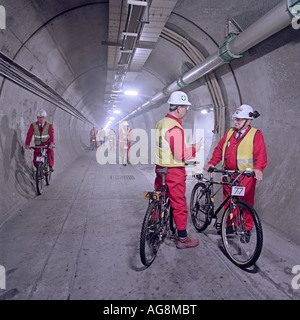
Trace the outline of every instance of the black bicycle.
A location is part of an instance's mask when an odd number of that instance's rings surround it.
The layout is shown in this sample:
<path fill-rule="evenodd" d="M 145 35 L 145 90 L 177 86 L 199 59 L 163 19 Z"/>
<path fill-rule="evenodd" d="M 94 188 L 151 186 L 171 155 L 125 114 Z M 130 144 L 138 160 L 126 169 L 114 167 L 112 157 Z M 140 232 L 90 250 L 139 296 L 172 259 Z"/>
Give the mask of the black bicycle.
<path fill-rule="evenodd" d="M 140 257 L 143 264 L 148 267 L 152 264 L 156 257 L 161 243 L 167 238 L 173 241 L 177 241 L 177 232 L 169 199 L 167 193 L 167 186 L 165 182 L 165 175 L 168 174 L 168 168 L 161 169 L 155 171 L 162 174 L 162 189 L 151 192 L 144 192 L 144 198 L 149 200 L 149 204 L 143 221 L 140 239 Z"/>
<path fill-rule="evenodd" d="M 246 178 L 254 177 L 254 172 L 245 170 L 241 171 L 219 170 L 215 168 L 209 168 L 210 179 L 204 179 L 203 174 L 193 175 L 198 181 L 192 190 L 190 204 L 190 213 L 193 224 L 197 231 L 202 232 L 209 226 L 214 218 L 216 220 L 214 225 L 221 235 L 224 247 L 227 255 L 234 264 L 242 268 L 247 268 L 253 265 L 258 259 L 261 253 L 263 244 L 263 233 L 260 220 L 254 208 L 240 198 L 245 193 L 245 187 L 240 186 L 242 181 Z M 214 198 L 215 196 L 214 186 L 216 184 L 229 186 L 229 192 L 224 200 L 216 210 L 215 208 Z M 214 173 L 222 173 L 222 181 L 215 181 L 213 177 Z M 219 224 L 216 217 L 224 206 L 224 211 L 221 222 Z"/>
<path fill-rule="evenodd" d="M 29 147 L 32 149 L 38 149 L 40 150 L 40 154 L 36 158 L 36 162 L 38 162 L 36 169 L 36 178 L 35 176 L 36 184 L 36 191 L 37 195 L 41 195 L 43 193 L 44 187 L 44 182 L 46 182 L 46 185 L 50 185 L 51 175 L 52 173 L 49 166 L 49 161 L 47 153 L 48 146 L 41 146 L 35 147 Z"/>

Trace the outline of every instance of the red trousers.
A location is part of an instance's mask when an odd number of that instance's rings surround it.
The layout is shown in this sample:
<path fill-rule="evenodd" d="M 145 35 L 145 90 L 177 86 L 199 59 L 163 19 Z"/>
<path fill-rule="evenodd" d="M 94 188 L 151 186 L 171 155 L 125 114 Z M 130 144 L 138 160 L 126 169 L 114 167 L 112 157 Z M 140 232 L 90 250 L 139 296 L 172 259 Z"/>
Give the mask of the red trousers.
<path fill-rule="evenodd" d="M 47 149 L 47 153 L 49 161 L 49 166 L 52 167 L 54 166 L 54 153 L 53 149 Z M 41 150 L 39 149 L 35 149 L 34 151 L 33 162 L 35 167 L 37 167 L 38 162 L 36 161 L 36 157 L 39 157 L 41 154 Z"/>
<path fill-rule="evenodd" d="M 174 220 L 178 231 L 182 230 L 186 230 L 188 218 L 188 211 L 185 194 L 186 192 L 186 174 L 185 167 L 177 167 L 175 168 L 168 168 L 169 173 L 165 175 L 166 179 L 166 183 L 168 187 L 168 194 L 173 211 Z M 159 190 L 162 185 L 162 177 L 160 173 L 156 173 L 156 177 L 154 186 L 155 190 Z M 156 166 L 157 169 L 162 167 Z"/>
<path fill-rule="evenodd" d="M 240 197 L 240 199 L 246 202 L 252 206 L 253 208 L 254 204 L 254 197 L 255 193 L 256 179 L 254 178 L 249 178 L 245 177 L 240 186 L 246 187 L 245 192 L 245 196 Z M 253 220 L 251 216 L 248 212 L 244 212 L 244 219 L 245 229 L 248 230 L 252 230 L 253 226 Z M 224 187 L 223 185 L 223 198 L 224 200 L 230 191 L 229 188 L 230 187 L 225 185 Z M 223 208 L 225 209 L 228 207 L 229 203 L 228 201 Z M 233 212 L 234 217 L 235 216 L 235 212 Z M 228 225 L 230 225 L 230 222 L 228 222 Z"/>
<path fill-rule="evenodd" d="M 97 142 L 96 138 L 90 137 L 90 144 L 92 144 L 94 138 L 95 139 L 95 143 L 94 141 L 95 144 L 95 147 L 98 148 Z"/>
<path fill-rule="evenodd" d="M 131 143 L 129 141 L 127 142 L 120 141 L 120 150 L 123 150 L 127 143 L 127 156 L 129 160 L 130 158 L 130 153 Z"/>

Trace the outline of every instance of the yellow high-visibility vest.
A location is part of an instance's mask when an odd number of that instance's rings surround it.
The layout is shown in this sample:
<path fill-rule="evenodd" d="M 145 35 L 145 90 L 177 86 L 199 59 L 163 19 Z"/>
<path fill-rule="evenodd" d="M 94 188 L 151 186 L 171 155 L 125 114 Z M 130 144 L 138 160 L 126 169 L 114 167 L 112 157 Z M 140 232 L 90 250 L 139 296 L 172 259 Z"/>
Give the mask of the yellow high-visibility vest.
<path fill-rule="evenodd" d="M 246 170 L 246 168 L 250 168 L 253 169 L 254 167 L 253 149 L 254 139 L 257 129 L 253 128 L 251 128 L 246 134 L 241 141 L 238 146 L 237 151 L 237 155 L 236 160 L 237 168 L 241 171 Z M 224 169 L 225 165 L 225 153 L 228 146 L 228 142 L 231 137 L 235 131 L 235 130 L 236 129 L 232 128 L 228 131 L 227 135 L 226 140 L 223 146 L 222 153 L 222 166 Z"/>
<path fill-rule="evenodd" d="M 156 139 L 155 154 L 155 158 L 154 162 L 158 165 L 164 167 L 185 167 L 185 161 L 177 161 L 174 157 L 169 144 L 166 138 L 166 133 L 174 127 L 178 127 L 183 130 L 183 128 L 176 120 L 166 117 L 157 123 L 156 128 Z M 175 147 L 181 148 L 182 145 Z"/>
<path fill-rule="evenodd" d="M 39 126 L 36 122 L 32 123 L 32 124 L 34 128 L 34 141 L 35 145 L 39 145 L 38 146 L 42 143 L 47 142 L 50 138 L 49 131 L 50 123 L 46 122 L 46 124 L 43 129 L 42 133 L 40 133 Z"/>

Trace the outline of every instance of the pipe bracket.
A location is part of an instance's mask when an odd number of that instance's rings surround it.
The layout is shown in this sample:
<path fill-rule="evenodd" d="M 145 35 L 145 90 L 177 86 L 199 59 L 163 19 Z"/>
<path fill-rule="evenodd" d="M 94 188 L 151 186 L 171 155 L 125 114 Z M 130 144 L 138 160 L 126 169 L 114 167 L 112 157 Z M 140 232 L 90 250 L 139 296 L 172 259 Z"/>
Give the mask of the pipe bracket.
<path fill-rule="evenodd" d="M 183 78 L 184 74 L 177 79 L 177 85 L 181 88 L 183 88 L 189 85 L 183 81 Z"/>
<path fill-rule="evenodd" d="M 288 9 L 293 16 L 297 18 L 300 18 L 300 0 L 287 0 L 287 5 Z"/>
<path fill-rule="evenodd" d="M 163 93 L 165 97 L 166 95 L 166 97 L 170 95 L 170 93 L 168 91 L 168 86 L 167 86 L 162 89 L 162 93 Z"/>
<path fill-rule="evenodd" d="M 221 60 L 225 63 L 229 63 L 234 59 L 240 58 L 243 57 L 243 54 L 238 54 L 240 55 L 234 54 L 230 51 L 230 42 L 235 39 L 238 35 L 239 34 L 230 34 L 226 39 L 226 41 L 219 47 L 218 51 L 218 55 Z"/>

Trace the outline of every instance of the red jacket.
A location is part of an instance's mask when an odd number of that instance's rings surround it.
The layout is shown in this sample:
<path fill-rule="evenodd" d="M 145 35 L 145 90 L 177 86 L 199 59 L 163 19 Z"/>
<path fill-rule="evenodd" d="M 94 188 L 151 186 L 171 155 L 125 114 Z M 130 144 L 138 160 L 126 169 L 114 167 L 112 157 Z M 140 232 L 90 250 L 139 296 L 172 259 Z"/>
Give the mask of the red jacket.
<path fill-rule="evenodd" d="M 31 124 L 27 133 L 26 142 L 25 140 L 25 145 L 30 145 L 32 137 L 34 132 L 34 128 L 32 124 Z M 49 134 L 50 138 L 49 139 L 46 143 L 43 143 L 43 145 L 50 144 L 51 142 L 55 143 L 55 139 L 53 126 L 54 125 L 50 124 L 49 129 Z M 38 123 L 38 121 L 35 123 L 38 124 L 39 130 L 42 135 L 42 132 Z M 43 127 L 44 129 L 44 127 L 47 122 L 45 122 Z"/>
<path fill-rule="evenodd" d="M 134 141 L 134 137 L 131 129 L 129 128 L 124 129 L 122 127 L 119 132 L 119 138 L 120 142 L 128 142 L 126 143 L 132 142 Z"/>
<path fill-rule="evenodd" d="M 169 142 L 171 150 L 173 154 L 175 159 L 179 161 L 186 161 L 191 159 L 195 157 L 196 152 L 194 147 L 192 146 L 188 148 L 186 147 L 184 137 L 184 131 L 178 127 L 174 127 L 166 133 L 166 140 Z M 175 120 L 182 126 L 182 121 L 179 119 L 175 117 L 170 114 L 167 114 L 166 116 Z M 180 143 L 181 144 L 181 148 L 174 147 Z"/>
<path fill-rule="evenodd" d="M 254 169 L 259 169 L 261 172 L 266 167 L 267 163 L 267 155 L 264 141 L 262 133 L 258 130 L 254 138 L 253 151 L 254 165 Z M 236 160 L 237 148 L 244 135 L 251 129 L 250 125 L 245 132 L 241 137 L 237 143 L 236 138 L 236 134 L 234 133 L 229 140 L 230 144 L 226 149 L 225 158 L 226 158 L 225 169 L 232 170 L 237 170 Z M 227 132 L 223 138 L 219 142 L 213 153 L 212 157 L 209 163 L 215 166 L 222 160 L 222 151 L 228 132 Z"/>

